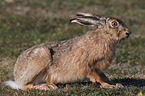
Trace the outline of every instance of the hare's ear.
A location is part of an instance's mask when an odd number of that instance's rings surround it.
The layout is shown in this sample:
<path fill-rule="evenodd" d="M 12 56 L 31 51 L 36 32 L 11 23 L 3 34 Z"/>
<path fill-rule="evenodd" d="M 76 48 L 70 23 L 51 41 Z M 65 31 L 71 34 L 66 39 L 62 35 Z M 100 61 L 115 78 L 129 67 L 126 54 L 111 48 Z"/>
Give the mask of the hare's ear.
<path fill-rule="evenodd" d="M 88 26 L 94 26 L 94 23 L 96 23 L 87 19 L 81 18 L 73 18 L 75 19 L 71 19 L 71 23 L 74 23 L 75 22 L 81 25 Z"/>
<path fill-rule="evenodd" d="M 100 24 L 101 16 L 94 14 L 86 13 L 82 13 L 80 12 L 76 14 L 79 18 L 77 18 L 71 19 L 71 23 L 75 22 L 82 25 L 87 26 L 89 26 L 100 25 L 101 23 Z"/>
<path fill-rule="evenodd" d="M 100 20 L 101 16 L 94 14 L 96 13 L 90 14 L 92 13 L 85 13 L 79 12 L 75 14 L 79 17 L 87 18 L 91 18 L 95 20 Z"/>

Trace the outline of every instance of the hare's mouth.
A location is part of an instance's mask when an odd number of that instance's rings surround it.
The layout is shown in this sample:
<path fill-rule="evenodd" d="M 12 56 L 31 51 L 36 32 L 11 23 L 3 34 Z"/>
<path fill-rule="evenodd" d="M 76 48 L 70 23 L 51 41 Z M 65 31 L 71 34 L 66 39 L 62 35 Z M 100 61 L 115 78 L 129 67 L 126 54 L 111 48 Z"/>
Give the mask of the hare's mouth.
<path fill-rule="evenodd" d="M 130 35 L 126 35 L 125 37 L 120 39 L 119 42 L 128 38 Z"/>

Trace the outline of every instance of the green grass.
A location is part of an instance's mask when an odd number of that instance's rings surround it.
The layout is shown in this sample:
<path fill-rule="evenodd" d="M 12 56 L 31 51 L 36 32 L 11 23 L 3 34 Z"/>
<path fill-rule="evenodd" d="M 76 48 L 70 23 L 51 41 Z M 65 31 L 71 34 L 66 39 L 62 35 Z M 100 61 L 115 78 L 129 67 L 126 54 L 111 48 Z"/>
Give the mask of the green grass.
<path fill-rule="evenodd" d="M 144 20 L 145 12 L 145 0 L 101 0 L 17 0 L 10 3 L 5 2 L 9 0 L 1 0 L 0 3 L 0 96 L 11 95 L 27 95 L 31 96 L 36 95 L 73 95 L 110 96 L 117 96 L 115 95 L 124 96 L 131 96 L 136 95 L 140 92 L 145 95 L 145 65 L 144 67 L 145 61 L 145 36 L 144 34 L 145 30 L 144 26 L 145 26 Z M 116 55 L 110 67 L 105 72 L 108 77 L 113 81 L 123 84 L 126 87 L 122 88 L 116 88 L 110 89 L 100 88 L 94 85 L 87 80 L 81 82 L 66 84 L 58 84 L 59 88 L 60 89 L 47 91 L 33 90 L 24 91 L 11 89 L 9 86 L 5 86 L 3 82 L 8 80 L 13 79 L 13 68 L 16 60 L 20 53 L 30 47 L 34 45 L 49 41 L 64 40 L 76 37 L 81 35 L 90 30 L 94 30 L 94 28 L 88 28 L 74 24 L 70 24 L 70 19 L 74 17 L 76 12 L 92 12 L 100 15 L 117 17 L 123 20 L 128 27 L 132 32 L 131 37 L 123 41 L 117 46 L 116 51 Z"/>

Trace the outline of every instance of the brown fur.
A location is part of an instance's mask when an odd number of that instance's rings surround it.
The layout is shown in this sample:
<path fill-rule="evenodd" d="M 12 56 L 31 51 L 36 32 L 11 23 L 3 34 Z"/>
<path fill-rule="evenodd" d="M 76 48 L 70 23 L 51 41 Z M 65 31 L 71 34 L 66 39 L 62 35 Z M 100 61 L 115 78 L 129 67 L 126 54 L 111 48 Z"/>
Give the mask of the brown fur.
<path fill-rule="evenodd" d="M 102 86 L 103 87 L 116 87 L 116 85 L 113 85 L 105 75 L 102 71 L 107 68 L 111 62 L 115 54 L 115 49 L 116 45 L 122 38 L 126 38 L 126 33 L 129 33 L 128 30 L 124 24 L 122 22 L 118 27 L 114 28 L 110 28 L 110 27 L 109 23 L 108 23 L 103 25 L 105 26 L 103 27 L 98 26 L 98 29 L 94 31 L 90 31 L 83 35 L 69 40 L 56 42 L 42 43 L 44 44 L 37 45 L 23 52 L 18 58 L 15 65 L 14 72 L 14 79 L 16 84 L 20 86 L 21 89 L 25 90 L 28 88 L 45 89 L 47 90 L 46 86 L 52 86 L 52 84 L 61 83 L 74 82 L 80 80 L 82 80 L 87 77 L 93 82 L 99 82 Z M 40 84 L 44 82 L 48 83 L 46 84 Z M 119 22 L 117 18 L 115 20 Z M 52 87 L 55 88 L 57 87 Z"/>

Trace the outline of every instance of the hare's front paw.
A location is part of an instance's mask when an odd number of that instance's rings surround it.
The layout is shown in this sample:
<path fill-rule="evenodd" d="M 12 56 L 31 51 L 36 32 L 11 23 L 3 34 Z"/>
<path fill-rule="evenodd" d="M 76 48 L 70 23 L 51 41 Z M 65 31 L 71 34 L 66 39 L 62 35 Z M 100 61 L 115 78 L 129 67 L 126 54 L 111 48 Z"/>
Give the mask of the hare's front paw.
<path fill-rule="evenodd" d="M 116 85 L 112 85 L 107 83 L 103 83 L 105 84 L 101 84 L 103 85 L 99 87 L 104 88 L 123 88 L 124 86 L 122 84 L 118 83 Z"/>
<path fill-rule="evenodd" d="M 122 84 L 118 83 L 116 83 L 116 87 L 119 88 L 123 88 L 124 86 Z"/>
<path fill-rule="evenodd" d="M 108 83 L 104 83 L 99 87 L 104 88 L 115 88 L 117 86 L 109 84 Z"/>

